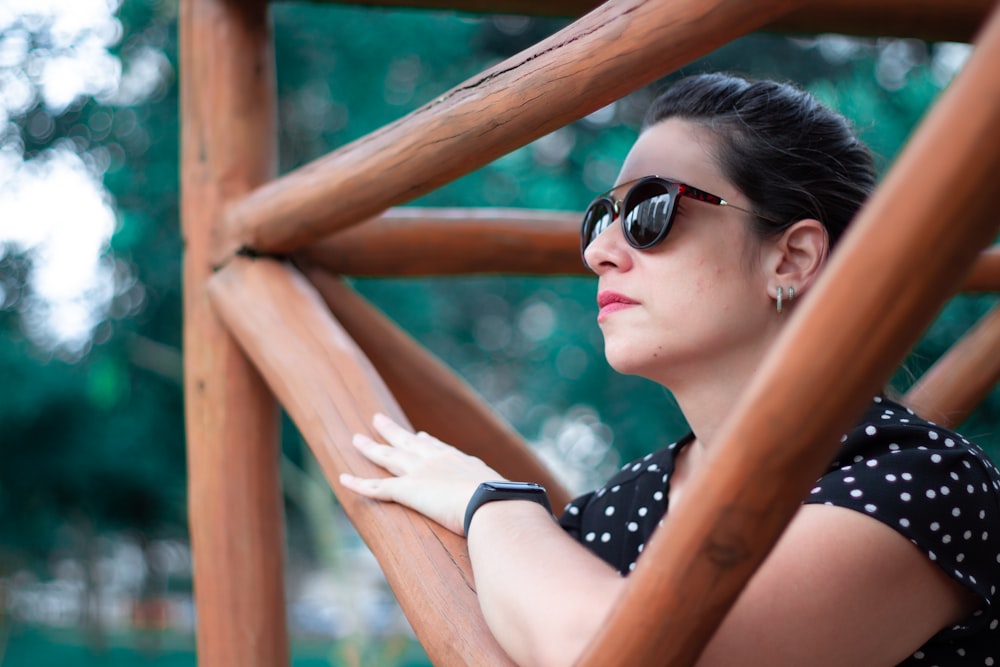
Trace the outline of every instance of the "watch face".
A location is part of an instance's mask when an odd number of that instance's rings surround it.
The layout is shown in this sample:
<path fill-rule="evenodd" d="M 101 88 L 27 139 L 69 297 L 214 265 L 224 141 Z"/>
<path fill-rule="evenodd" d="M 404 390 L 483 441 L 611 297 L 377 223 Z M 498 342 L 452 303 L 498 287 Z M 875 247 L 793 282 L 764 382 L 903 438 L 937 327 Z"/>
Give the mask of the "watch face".
<path fill-rule="evenodd" d="M 487 483 L 489 486 L 498 491 L 507 491 L 527 493 L 545 493 L 544 487 L 535 483 L 519 482 L 496 481 Z"/>

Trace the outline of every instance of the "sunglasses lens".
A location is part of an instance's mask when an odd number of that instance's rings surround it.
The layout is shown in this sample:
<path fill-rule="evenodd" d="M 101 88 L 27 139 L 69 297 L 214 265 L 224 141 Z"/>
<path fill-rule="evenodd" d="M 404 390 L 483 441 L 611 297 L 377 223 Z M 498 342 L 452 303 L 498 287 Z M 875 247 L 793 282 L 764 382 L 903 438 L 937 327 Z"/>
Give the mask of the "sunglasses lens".
<path fill-rule="evenodd" d="M 581 250 L 585 250 L 600 234 L 612 224 L 614 217 L 613 205 L 608 199 L 598 199 L 590 205 L 584 215 L 581 230 Z"/>
<path fill-rule="evenodd" d="M 629 192 L 624 203 L 623 225 L 626 236 L 634 247 L 641 249 L 653 246 L 665 237 L 671 221 L 675 198 L 666 184 L 656 181 L 640 182 Z"/>

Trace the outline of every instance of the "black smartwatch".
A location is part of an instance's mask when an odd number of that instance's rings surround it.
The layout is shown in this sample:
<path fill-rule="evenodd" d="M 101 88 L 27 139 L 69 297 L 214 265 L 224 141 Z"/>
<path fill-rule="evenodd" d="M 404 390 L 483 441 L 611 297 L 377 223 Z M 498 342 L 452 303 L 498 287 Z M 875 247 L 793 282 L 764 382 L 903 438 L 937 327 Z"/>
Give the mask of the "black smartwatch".
<path fill-rule="evenodd" d="M 467 537 L 472 519 L 476 511 L 483 505 L 489 502 L 501 500 L 525 500 L 541 504 L 551 515 L 551 508 L 545 488 L 539 484 L 524 482 L 494 481 L 480 484 L 470 500 L 467 507 L 464 520 L 464 531 Z"/>

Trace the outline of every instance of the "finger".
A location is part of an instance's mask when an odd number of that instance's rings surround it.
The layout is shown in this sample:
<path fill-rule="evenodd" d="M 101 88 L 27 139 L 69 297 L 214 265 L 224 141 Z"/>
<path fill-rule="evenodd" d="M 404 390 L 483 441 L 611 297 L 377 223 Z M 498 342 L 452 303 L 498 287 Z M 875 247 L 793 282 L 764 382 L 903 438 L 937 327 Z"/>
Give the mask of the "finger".
<path fill-rule="evenodd" d="M 402 475 L 408 472 L 413 462 L 412 456 L 404 450 L 387 445 L 380 444 L 363 434 L 355 434 L 351 440 L 354 445 L 368 460 L 385 469 L 395 475 Z"/>
<path fill-rule="evenodd" d="M 412 447 L 417 441 L 417 436 L 387 416 L 381 413 L 376 413 L 373 417 L 373 427 L 387 442 L 396 447 L 404 449 Z"/>
<path fill-rule="evenodd" d="M 342 473 L 339 478 L 341 484 L 346 488 L 360 495 L 377 500 L 388 501 L 394 501 L 393 489 L 393 485 L 391 484 L 392 478 L 360 478 L 346 473 Z"/>

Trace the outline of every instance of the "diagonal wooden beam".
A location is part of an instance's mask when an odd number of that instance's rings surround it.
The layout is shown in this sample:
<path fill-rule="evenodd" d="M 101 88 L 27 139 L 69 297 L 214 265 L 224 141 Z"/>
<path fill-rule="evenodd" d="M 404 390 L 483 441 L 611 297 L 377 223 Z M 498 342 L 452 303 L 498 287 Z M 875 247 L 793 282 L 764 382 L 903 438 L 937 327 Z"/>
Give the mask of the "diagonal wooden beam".
<path fill-rule="evenodd" d="M 320 269 L 303 267 L 305 273 L 340 323 L 376 368 L 392 393 L 409 417 L 414 428 L 426 431 L 470 454 L 481 458 L 507 478 L 540 483 L 548 489 L 553 508 L 561 508 L 571 499 L 569 493 L 512 428 L 504 421 L 456 374 L 340 279 Z"/>
<path fill-rule="evenodd" d="M 906 394 L 904 402 L 919 414 L 947 427 L 955 427 L 967 419 L 1000 380 L 1000 304 L 989 312 L 960 340 L 953 345 L 919 380 Z"/>
<path fill-rule="evenodd" d="M 531 274 L 585 274 L 580 255 L 580 214 L 516 209 L 433 209 L 401 207 L 391 209 L 381 216 L 331 235 L 299 250 L 293 255 L 296 260 L 323 267 L 335 273 L 359 276 L 417 276 L 495 273 Z"/>
<path fill-rule="evenodd" d="M 643 0 L 610 0 L 562 31 L 456 87 L 402 119 L 257 189 L 228 208 L 227 219 L 228 238 L 217 259 L 221 264 L 242 246 L 263 253 L 288 253 L 333 232 L 426 193 L 607 104 L 731 40 L 752 31 L 801 4 L 805 0 L 679 0 L 675 2 L 647 2 Z"/>
<path fill-rule="evenodd" d="M 476 597 L 464 539 L 402 506 L 368 500 L 350 492 L 342 493 L 338 474 L 345 471 L 365 477 L 385 474 L 359 454 L 350 443 L 354 432 L 367 432 L 377 438 L 370 425 L 372 415 L 379 410 L 406 424 L 406 418 L 368 360 L 336 321 L 312 286 L 292 266 L 272 260 L 236 258 L 210 280 L 209 292 L 213 305 L 247 355 L 251 358 L 308 443 L 347 514 L 379 562 L 417 636 L 435 665 L 512 665 L 485 625 Z M 280 543 L 271 547 L 280 552 Z"/>
<path fill-rule="evenodd" d="M 963 278 L 972 259 L 997 236 L 998 226 L 994 197 L 996 176 L 1000 171 L 1000 80 L 994 65 L 1000 61 L 1000 12 L 994 12 L 972 58 L 928 115 L 880 187 L 846 235 L 817 286 L 805 298 L 720 431 L 712 460 L 689 481 L 697 492 L 685 497 L 652 537 L 611 616 L 580 665 L 655 664 L 678 666 L 693 664 L 743 588 L 835 454 L 840 434 L 847 431 Z"/>

